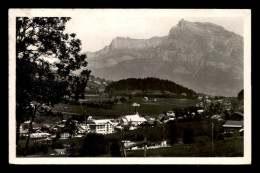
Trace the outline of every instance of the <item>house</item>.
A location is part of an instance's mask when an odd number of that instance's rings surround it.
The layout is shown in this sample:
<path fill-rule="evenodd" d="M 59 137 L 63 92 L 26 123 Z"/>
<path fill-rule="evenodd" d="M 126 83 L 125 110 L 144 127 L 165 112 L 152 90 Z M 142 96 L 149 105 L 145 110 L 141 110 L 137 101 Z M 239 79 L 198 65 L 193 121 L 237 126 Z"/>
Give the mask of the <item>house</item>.
<path fill-rule="evenodd" d="M 244 119 L 244 114 L 240 112 L 235 112 L 235 113 L 231 115 L 232 120 L 236 120 L 240 121 Z"/>
<path fill-rule="evenodd" d="M 104 92 L 105 91 L 105 87 L 101 87 L 99 88 L 98 89 L 99 92 Z"/>
<path fill-rule="evenodd" d="M 132 115 L 128 115 L 124 116 L 128 123 L 129 124 L 136 126 L 142 123 L 147 121 L 144 117 L 140 117 L 138 113 L 138 111 L 136 114 Z"/>
<path fill-rule="evenodd" d="M 169 111 L 165 114 L 170 117 L 175 117 L 175 115 L 174 111 Z"/>
<path fill-rule="evenodd" d="M 65 155 L 67 153 L 66 148 L 62 149 L 54 149 L 54 154 L 57 155 Z"/>
<path fill-rule="evenodd" d="M 126 140 L 122 140 L 122 142 L 125 148 L 128 148 L 136 144 L 137 143 L 132 141 Z"/>
<path fill-rule="evenodd" d="M 206 102 L 207 103 L 211 103 L 211 100 L 207 99 Z"/>
<path fill-rule="evenodd" d="M 47 133 L 31 133 L 30 136 L 30 138 L 35 139 L 41 139 L 46 138 L 51 136 L 51 134 Z"/>
<path fill-rule="evenodd" d="M 60 135 L 60 139 L 68 139 L 71 135 L 67 132 L 62 132 Z"/>
<path fill-rule="evenodd" d="M 150 121 L 146 121 L 146 122 L 141 123 L 139 126 L 143 128 L 146 127 L 153 127 L 155 125 L 154 122 Z"/>
<path fill-rule="evenodd" d="M 128 120 L 124 117 L 123 116 L 120 120 L 120 124 L 124 125 L 128 125 Z"/>
<path fill-rule="evenodd" d="M 216 102 L 223 103 L 223 100 L 219 99 L 221 100 L 216 100 L 218 101 Z"/>
<path fill-rule="evenodd" d="M 215 115 L 211 116 L 211 119 L 215 119 L 216 120 L 221 119 L 221 116 L 219 115 Z"/>
<path fill-rule="evenodd" d="M 76 127 L 78 127 L 78 133 L 80 133 L 84 134 L 85 132 L 89 132 L 87 131 L 91 128 L 89 128 L 89 124 L 80 124 Z"/>
<path fill-rule="evenodd" d="M 89 123 L 90 132 L 95 133 L 102 134 L 106 135 L 104 134 L 110 134 L 114 132 L 114 126 L 112 122 L 110 120 L 106 119 L 101 119 L 103 120 L 93 120 L 93 121 Z"/>
<path fill-rule="evenodd" d="M 147 101 L 148 99 L 148 97 L 144 97 L 144 100 Z"/>
<path fill-rule="evenodd" d="M 28 133 L 29 129 L 27 128 L 23 128 L 22 124 L 20 127 L 20 136 L 28 136 Z"/>
<path fill-rule="evenodd" d="M 116 127 L 115 125 L 115 130 L 118 131 L 122 131 L 124 128 L 122 126 L 118 125 Z"/>
<path fill-rule="evenodd" d="M 178 116 L 177 119 L 180 120 L 184 119 L 184 117 L 182 116 Z"/>
<path fill-rule="evenodd" d="M 163 120 L 166 115 L 164 114 L 159 114 L 157 118 L 158 122 L 164 121 Z"/>
<path fill-rule="evenodd" d="M 132 126 L 128 129 L 130 130 L 134 130 L 138 128 L 136 126 Z"/>
<path fill-rule="evenodd" d="M 32 127 L 34 131 L 39 130 L 41 129 L 41 125 L 39 124 L 32 124 Z"/>
<path fill-rule="evenodd" d="M 93 120 L 93 117 L 91 116 L 90 115 L 87 119 L 87 121 L 89 121 Z"/>
<path fill-rule="evenodd" d="M 224 133 L 234 133 L 239 132 L 239 129 L 240 131 L 243 127 L 243 121 L 229 121 L 229 120 L 223 125 L 224 131 Z"/>
<path fill-rule="evenodd" d="M 186 93 L 182 93 L 181 95 L 186 97 L 188 95 Z"/>
<path fill-rule="evenodd" d="M 196 113 L 199 113 L 200 114 L 204 112 L 204 110 L 200 109 L 196 111 L 198 112 Z"/>

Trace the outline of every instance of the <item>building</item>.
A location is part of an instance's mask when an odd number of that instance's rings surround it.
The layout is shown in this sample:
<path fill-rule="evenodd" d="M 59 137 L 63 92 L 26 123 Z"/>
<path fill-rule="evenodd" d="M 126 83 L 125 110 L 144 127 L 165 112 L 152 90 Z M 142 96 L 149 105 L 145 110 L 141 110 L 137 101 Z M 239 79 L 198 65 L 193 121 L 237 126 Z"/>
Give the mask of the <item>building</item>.
<path fill-rule="evenodd" d="M 232 120 L 242 121 L 244 118 L 244 114 L 240 112 L 235 112 L 235 113 L 231 115 Z"/>
<path fill-rule="evenodd" d="M 186 97 L 188 95 L 186 93 L 182 93 L 181 95 Z"/>
<path fill-rule="evenodd" d="M 66 149 L 54 149 L 54 151 L 53 155 L 63 155 L 67 154 L 67 153 Z"/>
<path fill-rule="evenodd" d="M 128 125 L 128 122 L 126 118 L 124 117 L 123 116 L 120 120 L 120 124 L 123 125 Z"/>
<path fill-rule="evenodd" d="M 144 97 L 144 100 L 147 101 L 148 99 L 148 97 Z"/>
<path fill-rule="evenodd" d="M 22 124 L 20 127 L 20 136 L 27 136 L 28 134 L 29 129 L 27 128 L 23 128 Z"/>
<path fill-rule="evenodd" d="M 44 139 L 51 136 L 51 134 L 47 133 L 31 133 L 30 136 L 31 139 Z"/>
<path fill-rule="evenodd" d="M 147 121 L 144 117 L 140 117 L 138 113 L 138 111 L 136 114 L 132 115 L 127 115 L 122 118 L 123 121 L 127 120 L 125 121 L 127 122 L 123 125 L 132 125 L 136 126 L 141 124 L 142 123 Z"/>
<path fill-rule="evenodd" d="M 60 134 L 60 139 L 68 139 L 70 136 L 71 135 L 67 132 L 64 132 Z"/>
<path fill-rule="evenodd" d="M 175 117 L 175 115 L 174 111 L 169 111 L 165 114 L 168 116 L 172 116 Z"/>
<path fill-rule="evenodd" d="M 204 110 L 200 109 L 196 111 L 198 112 L 196 113 L 200 114 L 204 112 Z"/>
<path fill-rule="evenodd" d="M 104 134 L 102 135 L 114 133 L 114 126 L 112 122 L 110 120 L 106 119 L 101 119 L 103 120 L 93 120 L 93 121 L 89 123 L 90 132 L 100 134 Z"/>
<path fill-rule="evenodd" d="M 229 121 L 229 120 L 223 125 L 224 131 L 224 133 L 234 133 L 239 132 L 239 129 L 240 131 L 243 127 L 243 121 Z"/>

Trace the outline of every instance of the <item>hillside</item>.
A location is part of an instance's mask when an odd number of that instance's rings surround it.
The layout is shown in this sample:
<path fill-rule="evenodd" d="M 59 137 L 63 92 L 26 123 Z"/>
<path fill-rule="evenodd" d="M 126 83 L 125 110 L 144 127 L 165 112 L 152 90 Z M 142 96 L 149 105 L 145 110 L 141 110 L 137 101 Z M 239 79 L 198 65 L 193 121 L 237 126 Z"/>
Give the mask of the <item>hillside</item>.
<path fill-rule="evenodd" d="M 150 90 L 155 90 L 153 91 L 160 90 L 161 92 L 165 92 L 165 91 L 173 93 L 177 95 L 184 95 L 191 98 L 191 97 L 195 97 L 194 98 L 198 95 L 192 90 L 187 88 L 168 80 L 164 80 L 156 78 L 128 78 L 130 79 L 125 79 L 110 83 L 110 84 L 106 86 L 105 92 L 116 91 L 135 90 L 140 90 L 144 92 Z"/>
<path fill-rule="evenodd" d="M 136 78 L 153 77 L 170 80 L 187 87 L 191 88 L 197 92 L 213 95 L 236 96 L 239 91 L 243 88 L 243 37 L 231 32 L 220 26 L 214 24 L 208 23 L 192 22 L 181 20 L 177 25 L 171 28 L 168 35 L 164 37 L 153 37 L 150 39 L 137 39 L 118 37 L 112 40 L 111 44 L 99 51 L 95 52 L 87 52 L 89 67 L 92 71 L 93 75 L 110 80 L 117 80 L 129 78 Z"/>

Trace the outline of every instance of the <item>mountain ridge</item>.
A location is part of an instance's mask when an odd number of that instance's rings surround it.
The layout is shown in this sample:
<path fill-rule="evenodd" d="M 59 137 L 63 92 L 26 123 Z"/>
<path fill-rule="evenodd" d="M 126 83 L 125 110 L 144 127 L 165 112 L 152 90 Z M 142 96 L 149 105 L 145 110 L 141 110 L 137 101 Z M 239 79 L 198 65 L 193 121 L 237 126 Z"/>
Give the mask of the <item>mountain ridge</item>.
<path fill-rule="evenodd" d="M 137 39 L 118 37 L 112 40 L 110 44 L 97 52 L 87 53 L 89 66 L 95 76 L 103 77 L 110 80 L 118 80 L 131 77 L 156 77 L 171 80 L 187 87 L 191 88 L 197 92 L 205 92 L 209 94 L 233 96 L 243 88 L 243 37 L 227 30 L 223 27 L 208 22 L 204 23 L 198 22 L 190 22 L 182 19 L 177 25 L 172 27 L 167 36 L 159 37 L 153 37 L 149 39 Z"/>

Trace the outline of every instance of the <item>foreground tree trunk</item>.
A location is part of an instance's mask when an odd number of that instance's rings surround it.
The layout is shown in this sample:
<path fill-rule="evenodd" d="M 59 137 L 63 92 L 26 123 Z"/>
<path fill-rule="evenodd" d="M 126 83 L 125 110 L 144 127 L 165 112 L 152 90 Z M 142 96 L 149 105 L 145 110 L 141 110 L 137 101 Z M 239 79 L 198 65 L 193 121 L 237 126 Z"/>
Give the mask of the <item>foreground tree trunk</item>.
<path fill-rule="evenodd" d="M 36 107 L 33 111 L 30 123 L 28 132 L 28 136 L 27 139 L 24 153 L 24 157 L 26 157 L 29 144 L 30 139 L 30 135 L 32 131 L 33 127 L 32 125 L 34 121 L 35 116 L 37 108 Z"/>
<path fill-rule="evenodd" d="M 20 129 L 21 121 L 17 119 L 16 126 L 17 126 L 16 129 L 17 127 L 16 132 L 16 145 L 20 144 L 19 143 L 20 135 Z"/>

